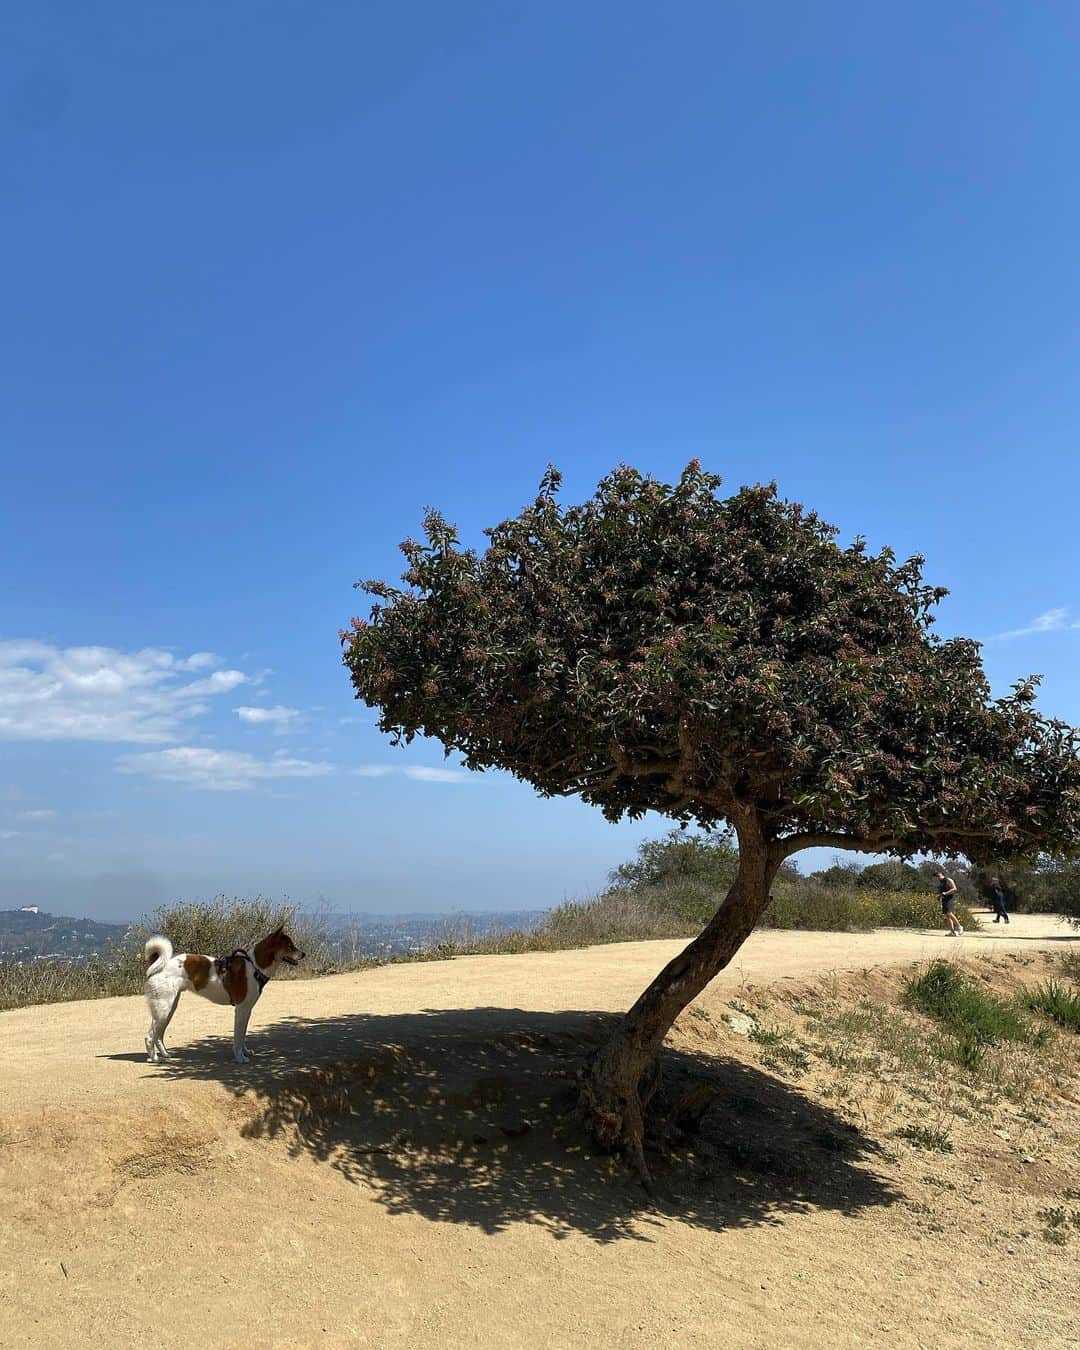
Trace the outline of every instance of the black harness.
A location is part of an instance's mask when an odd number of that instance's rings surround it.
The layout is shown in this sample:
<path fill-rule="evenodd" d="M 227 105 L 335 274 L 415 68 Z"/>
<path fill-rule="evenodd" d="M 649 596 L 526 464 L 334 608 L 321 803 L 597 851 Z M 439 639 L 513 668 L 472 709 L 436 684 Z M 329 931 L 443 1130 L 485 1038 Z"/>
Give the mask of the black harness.
<path fill-rule="evenodd" d="M 254 961 L 253 957 L 247 950 L 238 948 L 227 956 L 223 956 L 216 959 L 215 964 L 219 978 L 228 992 L 226 977 L 234 960 L 239 957 L 250 965 L 252 974 L 259 989 L 260 993 L 271 978 L 261 970 Z M 235 1007 L 235 1002 L 230 995 L 230 1003 Z"/>

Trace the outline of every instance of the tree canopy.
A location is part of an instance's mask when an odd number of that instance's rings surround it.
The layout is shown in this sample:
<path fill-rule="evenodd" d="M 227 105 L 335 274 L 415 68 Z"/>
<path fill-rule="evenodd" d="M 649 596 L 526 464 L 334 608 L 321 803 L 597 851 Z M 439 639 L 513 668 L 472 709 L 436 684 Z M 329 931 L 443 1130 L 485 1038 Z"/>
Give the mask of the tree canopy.
<path fill-rule="evenodd" d="M 559 499 L 560 475 L 550 469 L 533 504 L 490 530 L 483 553 L 461 546 L 456 530 L 432 509 L 424 517 L 424 542 L 405 541 L 404 587 L 369 581 L 373 610 L 341 636 L 356 695 L 380 710 L 379 726 L 398 741 L 431 735 L 475 769 L 505 769 L 547 794 L 578 794 L 613 820 L 653 810 L 709 828 L 753 816 L 776 860 L 813 845 L 909 856 L 917 852 L 965 855 L 975 860 L 1073 850 L 1080 836 L 1080 744 L 1075 730 L 1036 711 L 1036 679 L 1022 679 L 1005 697 L 993 699 L 974 640 L 938 638 L 931 625 L 945 589 L 924 583 L 919 556 L 899 562 L 888 547 L 872 553 L 860 538 L 842 547 L 836 529 L 768 484 L 720 496 L 720 480 L 693 462 L 672 486 L 622 466 L 603 480 L 591 500 L 564 508 Z"/>

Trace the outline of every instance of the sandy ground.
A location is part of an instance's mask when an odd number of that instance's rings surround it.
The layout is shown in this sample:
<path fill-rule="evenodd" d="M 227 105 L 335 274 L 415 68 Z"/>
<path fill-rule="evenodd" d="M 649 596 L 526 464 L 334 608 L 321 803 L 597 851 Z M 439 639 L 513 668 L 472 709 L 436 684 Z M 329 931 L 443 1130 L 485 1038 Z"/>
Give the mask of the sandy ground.
<path fill-rule="evenodd" d="M 652 1201 L 610 1160 L 593 1157 L 574 1132 L 551 1131 L 578 1057 L 607 1013 L 623 1011 L 682 943 L 651 942 L 556 953 L 464 958 L 270 985 L 254 1015 L 251 1041 L 258 1060 L 242 1070 L 229 1061 L 230 1013 L 186 996 L 169 1030 L 170 1064 L 150 1067 L 141 1052 L 146 1012 L 138 997 L 0 1012 L 0 1346 L 70 1346 L 106 1337 L 111 1345 L 454 1346 L 1080 1346 L 1074 1247 L 1059 1251 L 979 1219 L 979 1148 L 1024 1176 L 1022 1213 L 1034 1213 L 1036 1178 L 1047 1198 L 1080 1185 L 1080 1163 L 1053 1154 L 1025 1165 L 999 1139 L 974 1133 L 967 1160 L 884 1160 L 872 1139 L 835 1159 L 827 1151 L 851 1121 L 811 1092 L 759 1071 L 737 1036 L 706 1048 L 723 1066 L 727 1094 L 767 1121 L 783 1156 L 774 1168 L 726 1175 L 721 1186 L 673 1171 Z M 1045 916 L 1016 916 L 1012 925 L 950 939 L 940 933 L 807 934 L 758 932 L 702 999 L 703 1014 L 759 990 L 836 972 L 855 981 L 940 954 L 1030 961 L 1078 944 L 1074 931 Z M 939 1224 L 913 1220 L 931 1171 L 951 1192 Z M 697 1056 L 688 1031 L 672 1039 L 674 1055 Z"/>

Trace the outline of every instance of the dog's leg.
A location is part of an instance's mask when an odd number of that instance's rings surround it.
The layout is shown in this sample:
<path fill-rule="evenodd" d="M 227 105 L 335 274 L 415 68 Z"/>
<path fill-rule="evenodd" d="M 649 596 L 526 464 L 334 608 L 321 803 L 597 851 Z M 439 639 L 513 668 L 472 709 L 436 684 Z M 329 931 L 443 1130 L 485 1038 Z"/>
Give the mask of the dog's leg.
<path fill-rule="evenodd" d="M 179 991 L 171 999 L 167 990 L 157 989 L 147 989 L 146 997 L 151 1017 L 150 1025 L 145 1041 L 149 1062 L 156 1062 L 169 1057 L 161 1039 L 172 1016 L 179 998 Z"/>
<path fill-rule="evenodd" d="M 245 1001 L 235 1007 L 233 1049 L 235 1063 L 242 1064 L 249 1062 L 249 1057 L 245 1042 L 247 1028 L 254 1002 Z"/>
<path fill-rule="evenodd" d="M 168 1013 L 163 1022 L 158 1028 L 157 1039 L 157 1045 L 161 1055 L 165 1058 L 169 1058 L 168 1053 L 165 1049 L 163 1039 L 165 1033 L 170 1023 L 178 1005 L 182 990 L 178 990 L 173 1000 Z"/>

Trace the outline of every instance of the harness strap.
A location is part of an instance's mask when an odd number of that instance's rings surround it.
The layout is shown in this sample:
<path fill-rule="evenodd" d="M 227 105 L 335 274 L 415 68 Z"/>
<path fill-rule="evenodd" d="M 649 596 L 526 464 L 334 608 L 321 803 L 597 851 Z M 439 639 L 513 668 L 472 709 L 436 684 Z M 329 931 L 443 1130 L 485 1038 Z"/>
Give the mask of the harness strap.
<path fill-rule="evenodd" d="M 223 983 L 230 964 L 236 957 L 240 957 L 251 966 L 252 973 L 260 993 L 271 978 L 259 968 L 250 954 L 244 949 L 236 948 L 229 956 L 218 958 L 216 962 L 219 976 Z M 230 995 L 230 1003 L 235 1006 L 235 1002 Z"/>

